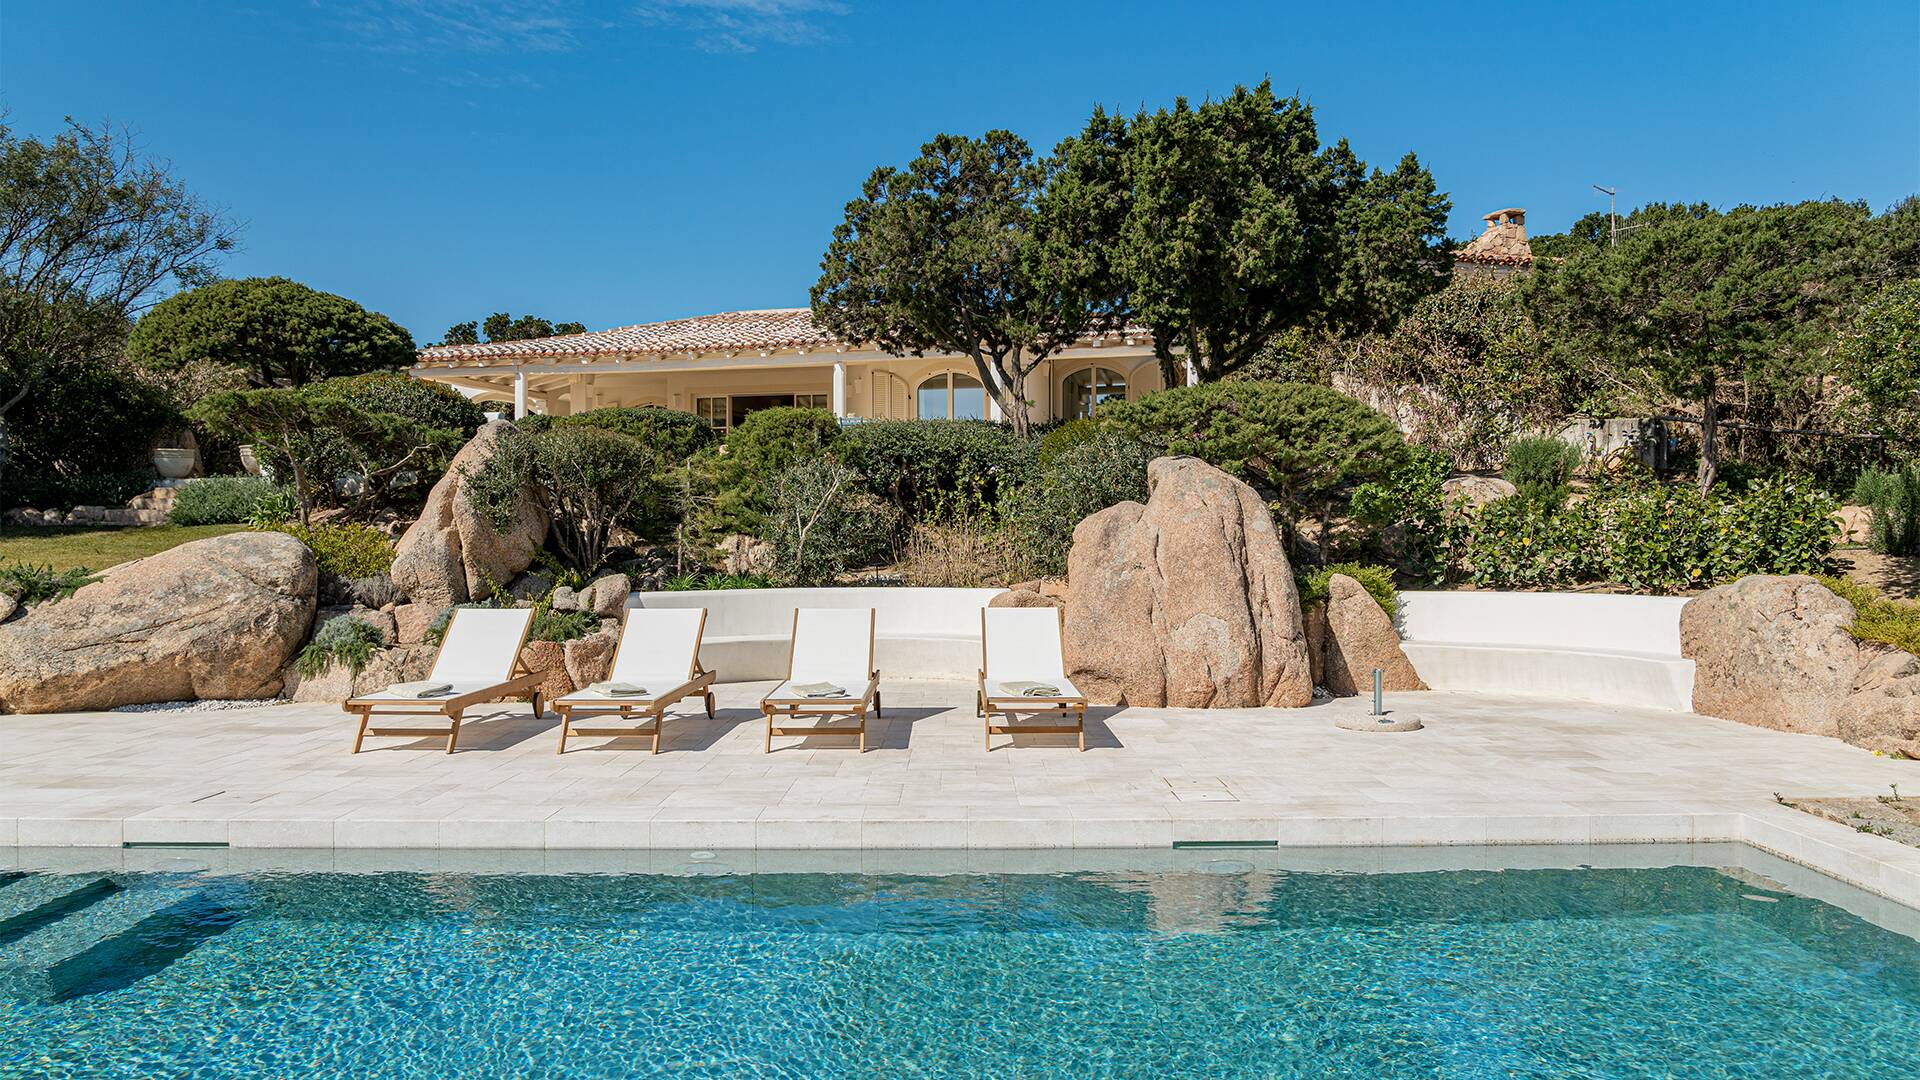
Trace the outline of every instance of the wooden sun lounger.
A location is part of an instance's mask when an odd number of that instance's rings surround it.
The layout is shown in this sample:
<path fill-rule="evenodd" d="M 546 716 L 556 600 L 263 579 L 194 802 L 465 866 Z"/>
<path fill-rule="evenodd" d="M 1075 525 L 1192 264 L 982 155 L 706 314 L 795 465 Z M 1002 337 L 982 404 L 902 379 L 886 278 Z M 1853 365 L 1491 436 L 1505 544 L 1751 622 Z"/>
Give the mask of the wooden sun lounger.
<path fill-rule="evenodd" d="M 702 695 L 709 720 L 716 716 L 712 688 L 717 673 L 702 668 L 698 656 L 707 609 L 662 609 L 630 609 L 625 619 L 609 675 L 611 681 L 631 681 L 651 690 L 653 685 L 676 679 L 683 679 L 664 692 L 643 697 L 619 698 L 584 694 L 581 690 L 551 703 L 562 719 L 557 754 L 565 754 L 569 735 L 592 737 L 651 737 L 650 753 L 660 753 L 662 724 L 666 708 L 690 696 Z M 623 725 L 619 727 L 583 727 L 575 719 L 580 716 L 604 716 Z M 678 663 L 684 653 L 687 670 L 663 677 L 657 672 L 673 669 L 654 665 Z M 634 630 L 642 623 L 655 624 L 641 638 L 636 641 Z M 691 628 L 690 640 L 683 635 Z M 643 673 L 651 668 L 656 674 Z"/>
<path fill-rule="evenodd" d="M 446 736 L 446 753 L 454 754 L 464 711 L 473 706 L 528 694 L 536 717 L 541 711 L 539 687 L 545 677 L 540 673 L 528 672 L 519 658 L 531 625 L 532 610 L 494 611 L 455 608 L 450 617 L 428 678 L 454 684 L 455 692 L 444 697 L 411 699 L 378 694 L 346 699 L 342 710 L 360 715 L 352 753 L 360 753 L 366 736 L 411 738 Z M 475 676 L 457 650 L 468 646 L 470 634 L 456 634 L 456 627 L 472 628 L 483 618 L 489 621 L 511 614 L 521 616 L 511 658 L 497 668 L 503 676 Z M 372 726 L 375 716 L 445 716 L 446 727 L 410 727 Z M 496 633 L 497 641 L 506 641 L 506 633 Z M 455 645 L 455 655 L 449 656 L 449 645 Z M 466 623 L 459 622 L 464 612 L 469 617 Z"/>
<path fill-rule="evenodd" d="M 766 721 L 765 752 L 770 753 L 774 736 L 856 735 L 858 752 L 865 753 L 867 716 L 881 717 L 881 697 L 878 685 L 879 672 L 873 667 L 874 608 L 860 612 L 837 609 L 795 609 L 787 678 L 761 701 L 761 710 Z M 790 692 L 794 682 L 829 681 L 849 690 L 860 682 L 853 672 L 865 672 L 863 690 L 845 697 L 811 698 Z M 803 719 L 823 720 L 843 716 L 855 719 L 856 726 L 795 726 L 792 721 Z M 857 647 L 857 614 L 865 613 L 864 652 Z M 776 723 L 776 716 L 784 717 L 789 723 Z M 810 628 L 803 630 L 803 613 Z M 843 664 L 848 670 L 833 670 Z"/>
<path fill-rule="evenodd" d="M 984 748 L 991 753 L 993 735 L 1044 734 L 1072 734 L 1078 737 L 1078 750 L 1085 751 L 1085 716 L 1088 703 L 1067 678 L 1064 669 L 1064 628 L 1057 608 L 982 608 L 982 666 L 978 673 L 976 714 L 984 719 Z M 1005 681 L 1024 680 L 1057 684 L 1063 691 L 1060 695 L 1041 697 L 991 692 Z M 1021 715 L 1072 717 L 1073 724 L 1014 723 Z M 1003 638 L 999 648 L 990 647 L 990 622 L 1000 622 L 1002 634 L 1015 637 L 1011 642 Z M 1019 675 L 1008 674 L 1004 669 L 1007 657 L 1017 660 Z M 1050 616 L 1053 626 L 1042 634 L 1040 624 Z"/>

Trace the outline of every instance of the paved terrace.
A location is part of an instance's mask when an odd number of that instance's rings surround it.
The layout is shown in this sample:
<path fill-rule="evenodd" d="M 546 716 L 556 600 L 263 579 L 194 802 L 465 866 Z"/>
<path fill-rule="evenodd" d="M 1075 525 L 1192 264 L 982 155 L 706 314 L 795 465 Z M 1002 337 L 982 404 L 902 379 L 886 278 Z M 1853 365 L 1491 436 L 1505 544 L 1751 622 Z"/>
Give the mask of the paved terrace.
<path fill-rule="evenodd" d="M 579 739 L 556 757 L 557 721 L 515 703 L 470 712 L 457 755 L 443 753 L 444 740 L 370 739 L 368 752 L 350 756 L 354 720 L 330 705 L 290 705 L 223 711 L 0 716 L 0 848 L 196 843 L 263 848 L 1154 848 L 1184 841 L 1276 841 L 1285 845 L 1330 845 L 1744 841 L 1889 897 L 1920 899 L 1920 852 L 1775 805 L 1772 795 L 1920 794 L 1920 762 L 1881 758 L 1830 739 L 1773 732 L 1692 714 L 1444 693 L 1393 695 L 1388 705 L 1422 714 L 1428 728 L 1404 735 L 1339 731 L 1333 718 L 1366 711 L 1364 698 L 1293 710 L 1094 710 L 1085 754 L 1066 737 L 1025 736 L 984 753 L 970 683 L 885 682 L 887 712 L 858 755 L 847 738 L 778 739 L 766 755 L 756 702 L 770 683 L 719 686 L 719 718 L 677 708 L 657 757 L 639 740 Z"/>

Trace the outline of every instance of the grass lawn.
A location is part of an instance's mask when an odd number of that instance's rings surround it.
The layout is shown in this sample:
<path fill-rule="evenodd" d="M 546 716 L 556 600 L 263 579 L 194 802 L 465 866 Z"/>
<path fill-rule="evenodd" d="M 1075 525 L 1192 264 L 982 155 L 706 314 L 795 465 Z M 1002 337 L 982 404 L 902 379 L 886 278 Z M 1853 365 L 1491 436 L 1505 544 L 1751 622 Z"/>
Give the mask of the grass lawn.
<path fill-rule="evenodd" d="M 161 552 L 184 543 L 245 529 L 244 525 L 213 525 L 191 526 L 164 525 L 148 527 L 105 528 L 77 527 L 0 527 L 0 564 L 19 563 L 50 565 L 57 571 L 81 566 L 96 570 Z"/>

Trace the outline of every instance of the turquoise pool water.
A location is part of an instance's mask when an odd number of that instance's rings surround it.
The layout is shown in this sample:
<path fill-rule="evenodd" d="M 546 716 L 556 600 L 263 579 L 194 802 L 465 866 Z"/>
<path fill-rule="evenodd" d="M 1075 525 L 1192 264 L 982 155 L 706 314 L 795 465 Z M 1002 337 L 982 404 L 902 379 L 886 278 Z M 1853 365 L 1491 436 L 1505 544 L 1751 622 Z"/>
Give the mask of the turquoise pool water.
<path fill-rule="evenodd" d="M 27 1076 L 836 1076 L 1895 1077 L 1920 1075 L 1920 944 L 1824 904 L 1707 868 L 1461 871 L 1367 875 L 1246 870 L 1228 862 L 1194 870 L 1020 875 L 531 876 L 502 874 L 0 874 L 0 1073 Z"/>

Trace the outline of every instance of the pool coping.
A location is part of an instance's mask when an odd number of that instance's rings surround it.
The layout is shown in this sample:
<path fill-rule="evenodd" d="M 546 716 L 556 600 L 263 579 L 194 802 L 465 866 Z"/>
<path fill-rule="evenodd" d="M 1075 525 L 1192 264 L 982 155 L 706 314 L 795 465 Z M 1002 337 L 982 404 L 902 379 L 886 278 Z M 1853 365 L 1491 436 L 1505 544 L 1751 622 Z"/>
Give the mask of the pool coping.
<path fill-rule="evenodd" d="M 541 819 L 333 817 L 303 818 L 289 811 L 261 817 L 104 816 L 0 819 L 0 867 L 22 864 L 23 853 L 61 849 L 172 853 L 209 850 L 422 852 L 426 851 L 681 852 L 697 849 L 740 851 L 1095 851 L 1175 849 L 1184 845 L 1221 845 L 1221 849 L 1324 848 L 1369 849 L 1739 843 L 1914 910 L 1920 910 L 1920 850 L 1782 806 L 1679 808 L 1630 813 L 1376 816 L 1325 815 L 1234 804 L 1208 814 L 1205 807 L 1184 807 L 1178 816 L 1119 812 L 1112 816 L 1061 816 L 1036 806 L 1020 812 L 976 811 L 920 816 L 836 813 L 825 808 L 765 810 L 756 817 L 724 813 L 706 818 L 696 810 L 562 808 Z"/>

